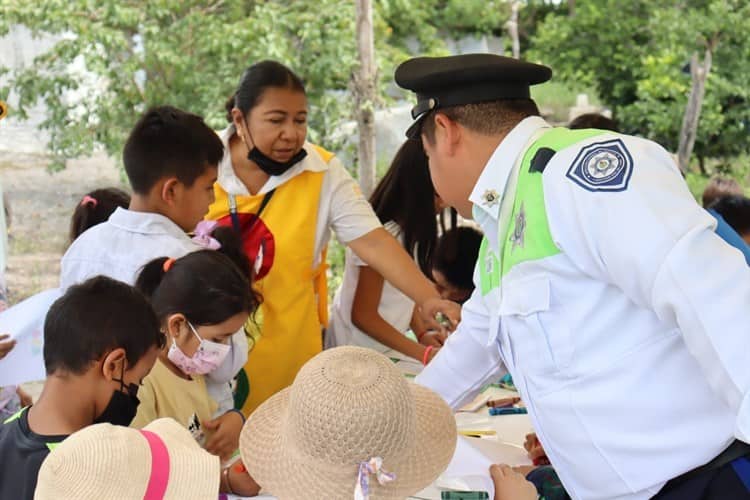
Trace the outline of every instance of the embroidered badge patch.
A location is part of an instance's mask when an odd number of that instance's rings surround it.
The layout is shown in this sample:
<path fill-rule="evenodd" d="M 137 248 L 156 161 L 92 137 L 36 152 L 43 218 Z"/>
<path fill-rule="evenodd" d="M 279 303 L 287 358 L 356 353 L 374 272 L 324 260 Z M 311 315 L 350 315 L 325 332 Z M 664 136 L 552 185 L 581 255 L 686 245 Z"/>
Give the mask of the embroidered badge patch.
<path fill-rule="evenodd" d="M 624 144 L 620 139 L 609 140 L 609 141 L 594 143 L 582 148 L 578 155 L 567 172 L 566 176 L 584 189 L 595 192 L 600 191 L 618 192 L 626 190 L 632 173 L 633 161 L 631 156 Z"/>

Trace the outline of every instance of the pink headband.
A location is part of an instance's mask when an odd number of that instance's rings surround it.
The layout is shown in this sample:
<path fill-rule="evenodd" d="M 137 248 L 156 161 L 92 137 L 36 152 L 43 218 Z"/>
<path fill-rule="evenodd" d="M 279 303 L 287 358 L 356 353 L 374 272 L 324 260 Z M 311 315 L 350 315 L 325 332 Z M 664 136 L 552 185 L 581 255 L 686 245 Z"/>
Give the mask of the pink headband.
<path fill-rule="evenodd" d="M 85 195 L 82 199 L 80 203 L 81 206 L 90 205 L 95 208 L 97 206 L 98 202 L 96 199 L 88 195 Z"/>
<path fill-rule="evenodd" d="M 141 430 L 141 434 L 146 438 L 150 447 L 151 455 L 151 472 L 147 488 L 144 496 L 144 500 L 162 500 L 166 492 L 170 473 L 170 461 L 168 451 L 162 439 L 154 433 L 149 431 Z"/>

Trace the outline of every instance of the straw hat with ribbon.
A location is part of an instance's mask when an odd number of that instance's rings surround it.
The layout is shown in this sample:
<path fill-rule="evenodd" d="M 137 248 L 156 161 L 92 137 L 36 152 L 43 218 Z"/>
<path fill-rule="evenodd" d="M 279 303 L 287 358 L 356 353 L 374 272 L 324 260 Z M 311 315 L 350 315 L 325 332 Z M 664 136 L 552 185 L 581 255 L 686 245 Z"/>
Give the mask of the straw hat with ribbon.
<path fill-rule="evenodd" d="M 99 500 L 103 499 L 174 500 L 197 499 L 215 500 L 219 494 L 220 471 L 219 458 L 208 453 L 199 446 L 188 430 L 173 420 L 164 418 L 156 420 L 140 430 L 106 424 L 92 425 L 70 436 L 48 455 L 39 472 L 34 500 Z"/>
<path fill-rule="evenodd" d="M 455 421 L 450 409 L 438 395 L 423 387 L 408 382 L 389 359 L 373 350 L 348 346 L 324 351 L 313 358 L 301 369 L 292 385 L 273 396 L 259 407 L 246 422 L 240 437 L 240 452 L 248 471 L 264 490 L 282 499 L 371 500 L 403 498 L 418 492 L 433 482 L 448 465 L 455 449 L 457 436 Z"/>

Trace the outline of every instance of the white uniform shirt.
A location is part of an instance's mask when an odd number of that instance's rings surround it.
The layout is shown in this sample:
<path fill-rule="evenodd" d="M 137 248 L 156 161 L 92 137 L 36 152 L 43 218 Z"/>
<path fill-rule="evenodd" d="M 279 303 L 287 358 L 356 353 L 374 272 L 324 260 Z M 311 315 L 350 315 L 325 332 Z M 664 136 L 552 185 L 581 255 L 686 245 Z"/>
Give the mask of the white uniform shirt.
<path fill-rule="evenodd" d="M 351 318 L 354 299 L 358 284 L 360 268 L 368 265 L 347 248 L 344 276 L 341 285 L 334 298 L 329 327 L 326 333 L 326 347 L 345 345 L 354 345 L 371 348 L 383 353 L 391 349 L 377 341 L 354 325 Z M 403 333 L 407 331 L 411 321 L 415 303 L 388 282 L 384 281 L 378 310 L 378 314 L 398 331 Z M 401 228 L 394 222 L 389 222 L 384 225 L 386 230 L 402 243 Z"/>
<path fill-rule="evenodd" d="M 486 382 L 497 379 L 509 369 L 528 409 L 536 431 L 569 494 L 576 499 L 646 499 L 657 493 L 668 480 L 712 460 L 736 438 L 750 442 L 750 353 L 747 330 L 750 319 L 750 271 L 741 254 L 714 234 L 715 220 L 694 201 L 670 155 L 657 144 L 638 138 L 608 133 L 582 141 L 556 153 L 543 172 L 544 201 L 551 235 L 560 254 L 515 265 L 502 279 L 500 287 L 483 297 L 477 268 L 475 275 L 476 290 L 462 310 L 462 323 L 416 381 L 439 392 L 455 409 L 470 400 Z M 501 143 L 488 162 L 470 198 L 474 212 L 494 250 L 498 251 L 498 222 L 505 209 L 485 203 L 482 194 L 494 189 L 512 203 L 514 191 L 505 188 L 515 177 L 525 150 L 549 124 L 534 116 L 518 124 Z M 586 145 L 619 138 L 632 159 L 631 174 L 624 190 L 592 191 L 571 180 Z"/>
<path fill-rule="evenodd" d="M 191 252 L 205 249 L 191 240 L 183 230 L 168 218 L 160 214 L 130 211 L 118 207 L 108 220 L 87 230 L 74 241 L 63 257 L 61 264 L 60 286 L 62 290 L 96 276 L 103 275 L 133 285 L 141 269 L 151 260 L 161 257 L 179 258 Z M 231 337 L 232 349 L 223 364 L 215 371 L 207 375 L 206 380 L 209 393 L 219 405 L 219 415 L 234 407 L 229 383 L 247 361 L 248 345 L 244 330 L 240 330 Z"/>
<path fill-rule="evenodd" d="M 382 226 L 368 201 L 364 198 L 358 185 L 335 156 L 326 164 L 311 143 L 305 143 L 304 148 L 308 154 L 304 159 L 280 176 L 271 176 L 256 195 L 267 193 L 305 171 L 326 172 L 322 181 L 315 235 L 315 260 L 312 264 L 313 269 L 319 265 L 321 253 L 330 240 L 331 230 L 335 232 L 338 239 L 342 244 L 346 244 Z M 220 136 L 225 146 L 225 154 L 219 165 L 218 174 L 218 183 L 228 194 L 238 196 L 250 196 L 249 191 L 242 181 L 237 177 L 233 169 L 228 141 L 234 132 L 235 127 L 231 126 L 221 132 Z"/>

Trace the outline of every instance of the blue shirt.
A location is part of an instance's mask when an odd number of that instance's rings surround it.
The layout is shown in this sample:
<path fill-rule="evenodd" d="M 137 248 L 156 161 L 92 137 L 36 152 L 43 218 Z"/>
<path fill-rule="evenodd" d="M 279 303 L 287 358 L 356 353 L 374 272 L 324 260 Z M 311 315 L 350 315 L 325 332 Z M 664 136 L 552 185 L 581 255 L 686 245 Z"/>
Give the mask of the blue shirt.
<path fill-rule="evenodd" d="M 740 236 L 723 218 L 719 213 L 712 209 L 707 210 L 717 221 L 716 234 L 722 238 L 727 243 L 742 252 L 747 263 L 750 265 L 750 248 Z"/>

